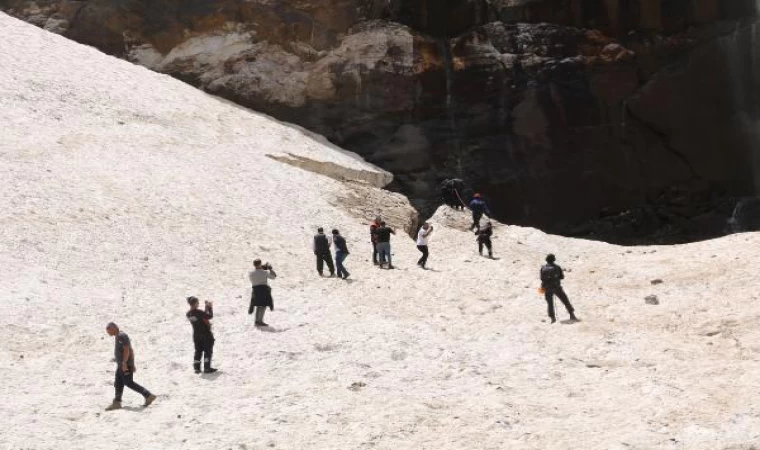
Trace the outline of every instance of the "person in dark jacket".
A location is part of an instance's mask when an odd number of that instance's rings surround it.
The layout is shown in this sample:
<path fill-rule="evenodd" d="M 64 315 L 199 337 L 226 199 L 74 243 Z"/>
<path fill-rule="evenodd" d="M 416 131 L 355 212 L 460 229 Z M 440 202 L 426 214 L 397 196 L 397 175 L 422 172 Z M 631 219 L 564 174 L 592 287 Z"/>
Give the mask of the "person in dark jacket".
<path fill-rule="evenodd" d="M 562 287 L 561 282 L 564 278 L 564 273 L 560 266 L 555 263 L 556 259 L 555 255 L 549 254 L 546 258 L 546 264 L 541 267 L 540 274 L 541 286 L 544 292 L 548 308 L 548 314 L 552 324 L 556 322 L 554 303 L 553 298 L 555 294 L 562 302 L 570 316 L 570 320 L 576 321 L 578 320 L 574 313 L 574 309 Z"/>
<path fill-rule="evenodd" d="M 372 247 L 372 257 L 374 266 L 379 264 L 378 256 L 377 241 L 377 235 L 376 230 L 380 227 L 381 219 L 380 217 L 376 217 L 370 225 L 370 235 Z"/>
<path fill-rule="evenodd" d="M 480 230 L 480 220 L 484 214 L 488 217 L 492 216 L 491 215 L 486 203 L 482 198 L 480 194 L 476 193 L 470 203 L 469 207 L 472 213 L 473 223 L 470 228 L 470 230 Z"/>
<path fill-rule="evenodd" d="M 377 238 L 377 247 L 379 255 L 379 264 L 381 269 L 387 262 L 388 266 L 388 269 L 393 269 L 391 253 L 390 236 L 396 232 L 389 227 L 388 227 L 384 221 L 380 221 L 380 227 L 376 230 Z"/>
<path fill-rule="evenodd" d="M 254 266 L 254 270 L 249 272 L 249 279 L 252 285 L 252 295 L 248 313 L 253 315 L 254 307 L 256 307 L 256 315 L 255 326 L 262 327 L 269 326 L 263 320 L 267 306 L 273 311 L 273 298 L 271 294 L 271 289 L 268 284 L 268 280 L 278 277 L 269 263 L 263 264 L 259 258 L 253 261 Z"/>
<path fill-rule="evenodd" d="M 339 230 L 333 228 L 332 232 L 335 249 L 335 260 L 337 268 L 337 274 L 339 278 L 346 279 L 351 275 L 345 268 L 343 264 L 346 257 L 350 254 L 347 248 L 347 244 L 345 238 L 340 235 Z"/>
<path fill-rule="evenodd" d="M 210 322 L 213 318 L 213 303 L 206 300 L 204 310 L 199 310 L 199 298 L 192 296 L 186 299 L 191 309 L 185 314 L 192 326 L 195 351 L 194 356 L 193 367 L 196 374 L 201 373 L 201 359 L 203 356 L 203 373 L 213 373 L 218 370 L 211 367 L 211 362 L 215 340 L 211 328 Z"/>
<path fill-rule="evenodd" d="M 316 257 L 316 262 L 317 270 L 320 276 L 323 276 L 323 269 L 325 262 L 330 272 L 330 277 L 333 277 L 335 273 L 335 269 L 333 264 L 332 255 L 330 250 L 331 240 L 328 236 L 324 234 L 324 230 L 321 226 L 313 239 L 313 250 Z"/>
<path fill-rule="evenodd" d="M 479 254 L 482 255 L 483 250 L 484 246 L 488 251 L 489 258 L 493 258 L 492 249 L 492 243 L 491 239 L 493 232 L 491 221 L 487 221 L 483 227 L 476 231 Z"/>

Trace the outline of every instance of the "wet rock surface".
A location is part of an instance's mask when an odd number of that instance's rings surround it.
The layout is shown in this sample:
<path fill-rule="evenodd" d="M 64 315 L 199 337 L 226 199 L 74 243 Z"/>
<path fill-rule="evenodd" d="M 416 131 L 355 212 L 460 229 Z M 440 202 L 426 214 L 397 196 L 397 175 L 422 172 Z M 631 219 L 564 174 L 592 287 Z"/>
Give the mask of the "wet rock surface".
<path fill-rule="evenodd" d="M 736 197 L 753 195 L 756 189 L 758 135 L 760 75 L 753 2 L 681 1 L 471 0 L 419 1 L 335 0 L 106 1 L 0 0 L 0 9 L 39 26 L 183 80 L 209 92 L 305 127 L 395 174 L 394 188 L 408 195 L 424 215 L 437 203 L 436 185 L 445 178 L 459 177 L 486 194 L 496 217 L 510 223 L 538 226 L 548 231 L 625 243 L 689 241 L 726 233 Z"/>

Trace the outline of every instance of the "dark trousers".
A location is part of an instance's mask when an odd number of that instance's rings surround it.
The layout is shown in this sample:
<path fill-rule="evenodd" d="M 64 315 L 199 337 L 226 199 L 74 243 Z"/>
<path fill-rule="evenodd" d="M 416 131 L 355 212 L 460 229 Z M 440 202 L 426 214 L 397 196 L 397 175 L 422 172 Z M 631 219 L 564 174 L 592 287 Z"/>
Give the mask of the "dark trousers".
<path fill-rule="evenodd" d="M 195 349 L 193 366 L 196 371 L 200 370 L 201 357 L 203 357 L 204 369 L 209 369 L 211 366 L 211 361 L 213 352 L 213 348 L 215 340 L 212 336 L 205 336 L 207 337 L 194 338 L 194 343 Z"/>
<path fill-rule="evenodd" d="M 375 242 L 371 242 L 373 251 L 372 256 L 373 264 L 377 264 L 379 263 L 378 258 L 378 251 L 377 246 Z"/>
<path fill-rule="evenodd" d="M 422 254 L 421 258 L 419 259 L 417 264 L 422 267 L 424 268 L 428 259 L 429 254 L 428 247 L 429 246 L 423 245 L 418 245 L 417 247 L 418 249 Z"/>
<path fill-rule="evenodd" d="M 350 275 L 348 271 L 344 268 L 343 261 L 347 258 L 348 254 L 338 251 L 336 251 L 335 258 L 337 269 L 337 273 L 338 277 L 342 278 L 346 278 Z"/>
<path fill-rule="evenodd" d="M 547 302 L 548 312 L 549 317 L 553 320 L 557 320 L 556 319 L 554 304 L 553 298 L 555 294 L 561 301 L 570 315 L 574 317 L 574 309 L 562 287 L 548 288 L 545 289 L 545 298 Z"/>
<path fill-rule="evenodd" d="M 478 242 L 479 253 L 482 254 L 483 248 L 487 248 L 489 256 L 492 256 L 492 243 L 490 238 L 488 239 L 479 239 Z"/>
<path fill-rule="evenodd" d="M 121 402 L 123 391 L 125 386 L 139 393 L 146 398 L 151 395 L 149 391 L 133 381 L 133 376 L 132 372 L 124 373 L 121 369 L 121 367 L 117 367 L 115 375 L 115 380 L 114 384 L 115 390 L 115 396 L 114 401 Z"/>
<path fill-rule="evenodd" d="M 332 276 L 334 274 L 335 270 L 333 263 L 332 256 L 330 252 L 325 253 L 316 253 L 316 260 L 317 270 L 320 275 L 324 274 L 323 273 L 323 269 L 325 262 Z"/>
<path fill-rule="evenodd" d="M 481 212 L 477 212 L 473 211 L 472 213 L 473 223 L 470 228 L 472 231 L 472 229 L 479 230 L 480 228 L 480 221 L 483 215 L 483 213 Z"/>

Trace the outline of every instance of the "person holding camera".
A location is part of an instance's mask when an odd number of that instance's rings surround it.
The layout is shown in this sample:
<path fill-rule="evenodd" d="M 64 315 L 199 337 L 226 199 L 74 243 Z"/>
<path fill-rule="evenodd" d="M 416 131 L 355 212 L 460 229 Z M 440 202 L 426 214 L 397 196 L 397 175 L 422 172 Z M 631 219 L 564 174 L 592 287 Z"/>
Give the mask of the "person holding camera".
<path fill-rule="evenodd" d="M 196 374 L 201 373 L 201 358 L 203 357 L 204 366 L 203 373 L 213 373 L 218 370 L 211 367 L 211 361 L 215 339 L 212 332 L 210 322 L 213 317 L 213 303 L 209 301 L 205 301 L 205 307 L 203 311 L 199 309 L 199 298 L 192 296 L 186 299 L 191 309 L 185 314 L 192 326 L 193 330 L 193 338 L 195 349 L 193 366 Z"/>
<path fill-rule="evenodd" d="M 255 326 L 262 327 L 269 326 L 263 320 L 266 308 L 268 307 L 273 311 L 273 299 L 271 293 L 271 289 L 268 283 L 268 279 L 275 279 L 277 275 L 269 263 L 262 264 L 260 258 L 253 261 L 254 266 L 254 270 L 249 272 L 249 279 L 252 285 L 252 295 L 248 313 L 252 315 L 256 306 Z"/>

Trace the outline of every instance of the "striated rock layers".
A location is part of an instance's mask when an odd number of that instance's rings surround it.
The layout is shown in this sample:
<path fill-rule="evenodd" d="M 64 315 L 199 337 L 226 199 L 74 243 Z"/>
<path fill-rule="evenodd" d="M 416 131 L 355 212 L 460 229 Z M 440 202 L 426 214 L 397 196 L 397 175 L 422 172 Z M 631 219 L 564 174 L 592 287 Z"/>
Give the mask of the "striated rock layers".
<path fill-rule="evenodd" d="M 459 176 L 487 194 L 498 217 L 506 222 L 538 226 L 553 232 L 591 236 L 618 241 L 698 239 L 722 233 L 733 197 L 756 194 L 759 159 L 756 121 L 760 120 L 760 63 L 754 1 L 680 0 L 209 0 L 36 1 L 0 0 L 0 8 L 29 22 L 183 80 L 209 92 L 310 129 L 396 174 L 394 185 L 425 211 L 437 201 L 435 187 L 442 178 Z"/>

